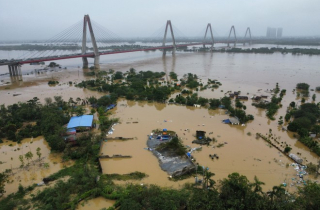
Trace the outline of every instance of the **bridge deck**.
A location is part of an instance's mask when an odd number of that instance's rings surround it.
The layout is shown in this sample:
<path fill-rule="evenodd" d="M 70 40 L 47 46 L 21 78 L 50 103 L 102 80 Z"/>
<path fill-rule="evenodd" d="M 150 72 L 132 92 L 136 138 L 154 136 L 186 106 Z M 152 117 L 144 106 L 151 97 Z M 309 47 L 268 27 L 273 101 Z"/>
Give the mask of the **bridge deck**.
<path fill-rule="evenodd" d="M 69 55 L 63 56 L 58 56 L 44 57 L 31 59 L 23 60 L 15 60 L 2 63 L 0 63 L 0 66 L 5 65 L 20 65 L 24 64 L 40 62 L 58 60 L 68 59 L 86 57 L 91 57 L 93 58 L 95 56 L 93 52 L 92 53 L 80 54 Z M 128 50 L 110 51 L 103 51 L 99 52 L 99 55 L 117 54 L 121 53 L 125 53 L 143 51 L 147 51 L 163 49 L 171 49 L 175 46 L 171 45 L 166 45 L 168 46 L 160 46 L 147 48 L 135 49 Z M 199 45 L 203 45 L 203 44 L 207 45 L 211 45 L 213 43 L 187 43 L 189 44 L 184 44 L 176 45 L 176 48 L 183 47 Z M 225 43 L 225 41 L 223 42 L 214 42 L 217 43 Z"/>

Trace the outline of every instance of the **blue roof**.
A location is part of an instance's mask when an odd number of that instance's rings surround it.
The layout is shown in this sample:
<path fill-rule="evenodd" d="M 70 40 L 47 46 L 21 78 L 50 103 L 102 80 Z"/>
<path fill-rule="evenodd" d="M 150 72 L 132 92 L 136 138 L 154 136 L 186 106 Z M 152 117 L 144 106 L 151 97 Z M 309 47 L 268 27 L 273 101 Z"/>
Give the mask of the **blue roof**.
<path fill-rule="evenodd" d="M 116 104 L 112 104 L 108 106 L 107 106 L 105 110 L 106 111 L 107 111 L 114 108 L 115 106 L 116 108 Z"/>
<path fill-rule="evenodd" d="M 231 123 L 230 119 L 226 119 L 222 121 L 225 123 L 226 124 Z"/>
<path fill-rule="evenodd" d="M 71 128 L 82 127 L 91 127 L 92 125 L 93 119 L 93 115 L 85 115 L 81 116 L 77 116 L 71 117 L 71 118 L 67 126 L 67 129 Z"/>

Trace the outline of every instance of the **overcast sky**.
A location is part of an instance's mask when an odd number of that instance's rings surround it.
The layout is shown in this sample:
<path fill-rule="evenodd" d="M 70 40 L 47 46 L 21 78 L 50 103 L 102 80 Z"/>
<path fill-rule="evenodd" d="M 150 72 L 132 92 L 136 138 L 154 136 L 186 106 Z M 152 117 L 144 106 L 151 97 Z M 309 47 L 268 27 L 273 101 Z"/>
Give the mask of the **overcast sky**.
<path fill-rule="evenodd" d="M 118 35 L 122 37 L 149 37 L 163 26 L 164 26 L 167 20 L 171 20 L 174 26 L 180 30 L 185 36 L 196 36 L 201 34 L 204 30 L 208 22 L 211 23 L 214 31 L 221 36 L 226 36 L 232 25 L 234 25 L 238 36 L 243 36 L 247 27 L 249 26 L 253 35 L 260 36 L 265 36 L 267 27 L 283 27 L 283 36 L 309 36 L 320 35 L 320 0 L 0 0 L 0 41 L 13 40 L 48 39 L 79 21 L 83 19 L 83 14 L 89 14 L 91 19 Z"/>

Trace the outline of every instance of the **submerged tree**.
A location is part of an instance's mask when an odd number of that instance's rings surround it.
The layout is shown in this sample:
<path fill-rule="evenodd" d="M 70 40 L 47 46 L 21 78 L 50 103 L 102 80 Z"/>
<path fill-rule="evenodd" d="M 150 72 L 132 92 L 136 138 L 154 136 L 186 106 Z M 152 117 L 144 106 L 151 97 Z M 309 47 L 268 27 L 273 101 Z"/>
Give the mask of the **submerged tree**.
<path fill-rule="evenodd" d="M 26 158 L 28 162 L 28 166 L 29 164 L 29 159 L 31 159 L 32 161 L 33 155 L 33 154 L 30 150 L 29 152 L 25 154 L 25 158 Z"/>
<path fill-rule="evenodd" d="M 7 182 L 8 176 L 6 173 L 0 173 L 0 197 L 2 197 L 5 192 L 6 192 L 4 188 L 5 188 L 5 183 Z"/>
<path fill-rule="evenodd" d="M 19 155 L 19 159 L 21 163 L 21 166 L 19 167 L 23 167 L 24 165 L 24 156 L 23 155 Z"/>
<path fill-rule="evenodd" d="M 41 148 L 39 146 L 36 150 L 37 152 L 36 153 L 39 159 L 39 163 L 40 161 L 41 155 L 42 155 L 40 151 L 41 151 Z"/>

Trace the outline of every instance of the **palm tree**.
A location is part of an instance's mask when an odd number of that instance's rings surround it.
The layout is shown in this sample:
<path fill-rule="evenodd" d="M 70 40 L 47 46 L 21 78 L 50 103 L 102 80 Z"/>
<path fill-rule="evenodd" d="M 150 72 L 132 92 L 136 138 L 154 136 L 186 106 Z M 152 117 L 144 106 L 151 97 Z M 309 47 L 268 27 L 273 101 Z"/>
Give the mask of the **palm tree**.
<path fill-rule="evenodd" d="M 278 186 L 274 186 L 272 190 L 273 191 L 270 191 L 269 195 L 271 198 L 271 202 L 273 202 L 274 196 L 279 197 L 285 193 L 285 190 L 283 185 L 282 184 Z"/>
<path fill-rule="evenodd" d="M 252 185 L 250 186 L 254 188 L 254 192 L 256 193 L 258 192 L 262 192 L 262 188 L 261 185 L 265 185 L 265 183 L 260 181 L 255 175 L 254 179 L 254 183 L 250 184 Z"/>
<path fill-rule="evenodd" d="M 204 184 L 204 186 L 202 187 L 207 188 L 209 187 L 209 183 L 210 183 L 210 187 L 212 187 L 212 184 L 213 186 L 215 182 L 213 182 L 215 181 L 210 178 L 215 175 L 214 173 L 210 172 L 206 169 L 205 169 Z"/>
<path fill-rule="evenodd" d="M 76 98 L 77 104 L 81 101 L 81 98 L 79 97 Z"/>

